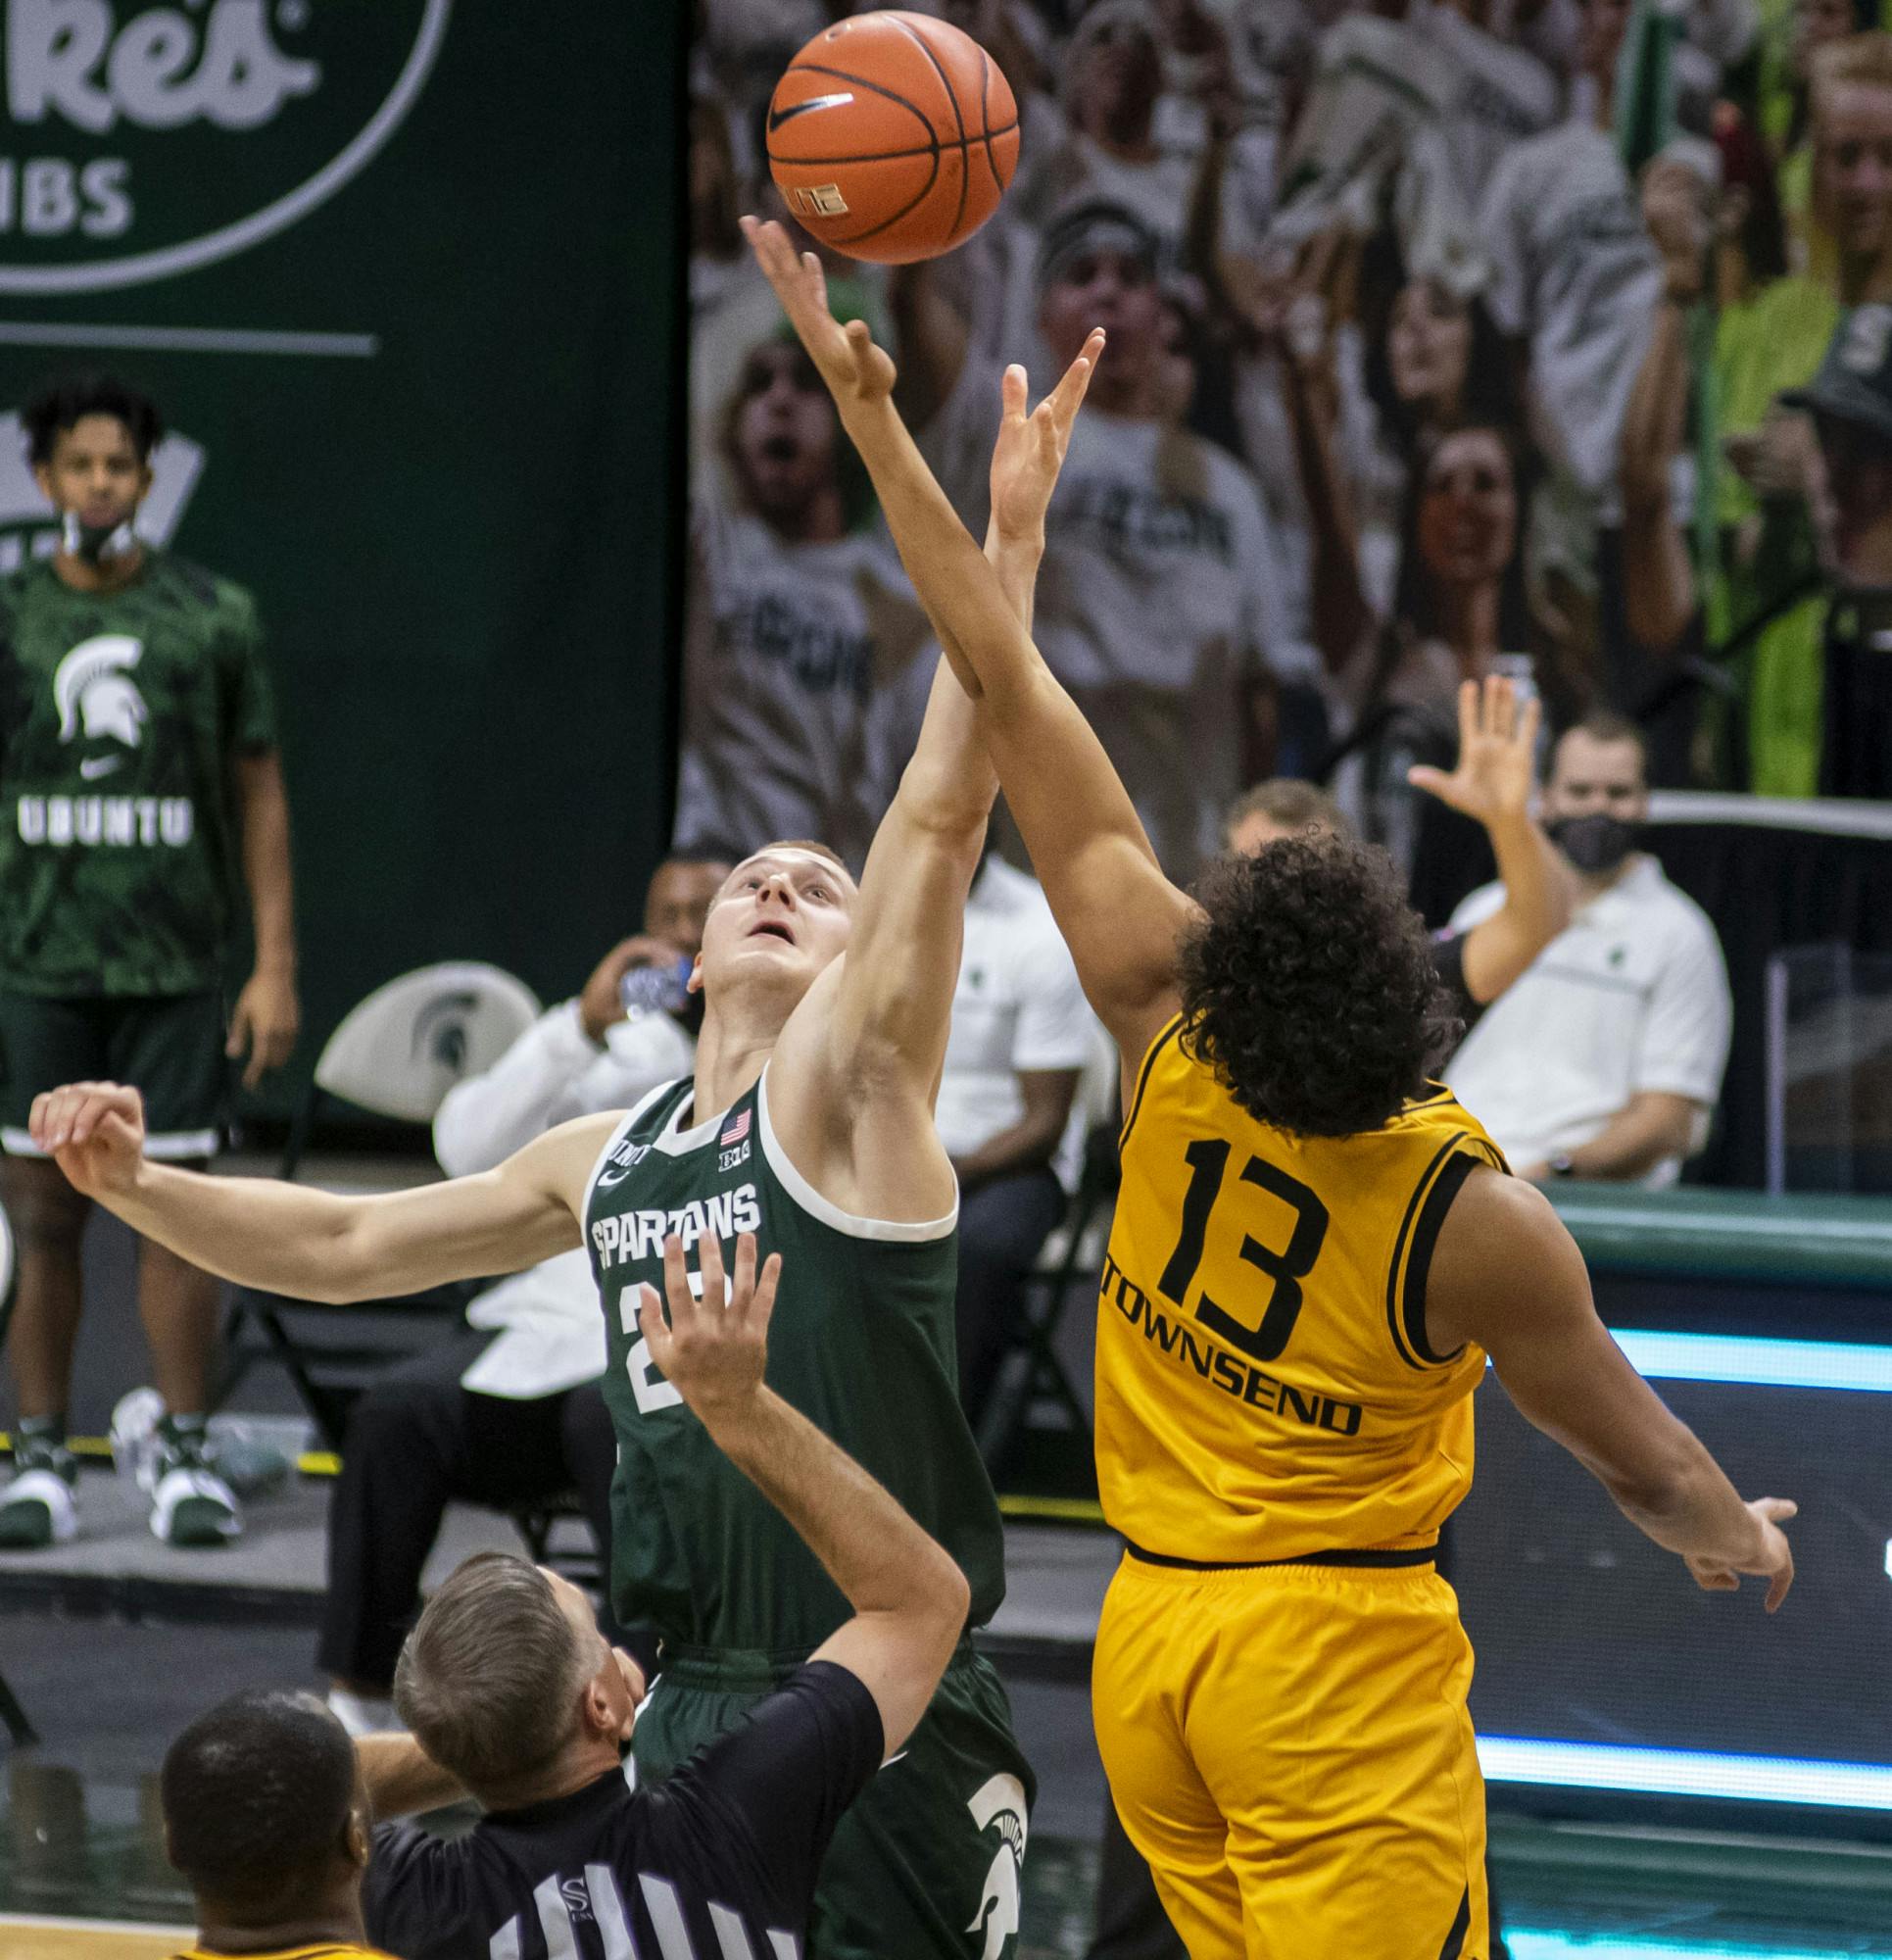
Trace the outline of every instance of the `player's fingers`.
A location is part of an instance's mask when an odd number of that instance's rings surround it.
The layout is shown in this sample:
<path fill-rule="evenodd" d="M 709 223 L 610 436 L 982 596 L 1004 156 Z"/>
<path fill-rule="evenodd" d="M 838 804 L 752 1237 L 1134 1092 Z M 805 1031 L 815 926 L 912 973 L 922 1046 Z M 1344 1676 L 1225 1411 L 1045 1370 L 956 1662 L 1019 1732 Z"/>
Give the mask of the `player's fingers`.
<path fill-rule="evenodd" d="M 1424 792 L 1437 796 L 1443 794 L 1443 787 L 1448 779 L 1444 771 L 1430 765 L 1416 764 L 1409 767 L 1407 777 L 1409 785 Z"/>
<path fill-rule="evenodd" d="M 1104 336 L 1101 329 L 1093 329 L 1080 354 L 1067 368 L 1050 397 L 1053 418 L 1061 431 L 1067 433 L 1085 397 L 1097 362 L 1103 352 Z"/>
<path fill-rule="evenodd" d="M 94 1091 L 79 1098 L 67 1125 L 70 1143 L 82 1145 L 91 1139 L 101 1118 L 109 1109 L 110 1103 Z"/>
<path fill-rule="evenodd" d="M 671 1344 L 670 1330 L 665 1324 L 658 1296 L 655 1288 L 648 1283 L 642 1283 L 639 1289 L 638 1318 L 642 1333 L 660 1368 Z"/>
<path fill-rule="evenodd" d="M 699 1267 L 702 1280 L 701 1305 L 703 1311 L 720 1314 L 727 1305 L 726 1280 L 719 1240 L 713 1233 L 707 1233 L 698 1241 Z"/>
<path fill-rule="evenodd" d="M 1457 701 L 1460 752 L 1462 757 L 1480 733 L 1480 701 L 1479 683 L 1468 678 L 1460 683 Z"/>
<path fill-rule="evenodd" d="M 250 1009 L 240 1002 L 232 1011 L 231 1023 L 224 1050 L 226 1057 L 234 1059 L 242 1055 L 250 1039 Z"/>
<path fill-rule="evenodd" d="M 1754 1507 L 1771 1522 L 1782 1523 L 1798 1515 L 1798 1505 L 1796 1501 L 1769 1496 L 1754 1500 Z"/>
<path fill-rule="evenodd" d="M 1010 364 L 1001 375 L 1001 408 L 1003 419 L 1008 422 L 1022 421 L 1027 414 L 1028 382 L 1025 368 L 1020 364 Z"/>
<path fill-rule="evenodd" d="M 1766 1602 L 1766 1610 L 1771 1614 L 1778 1610 L 1791 1589 L 1795 1575 L 1793 1564 L 1790 1555 L 1785 1565 L 1771 1577 Z"/>
<path fill-rule="evenodd" d="M 1494 674 L 1486 677 L 1485 690 L 1485 721 L 1487 734 L 1500 739 L 1509 739 L 1516 711 L 1516 688 L 1507 677 Z"/>
<path fill-rule="evenodd" d="M 772 1252 L 763 1263 L 755 1291 L 749 1318 L 750 1325 L 752 1331 L 765 1334 L 773 1308 L 782 1266 L 781 1254 Z"/>
<path fill-rule="evenodd" d="M 739 1234 L 736 1249 L 733 1287 L 729 1302 L 730 1311 L 738 1315 L 746 1315 L 753 1292 L 756 1257 L 756 1243 L 752 1233 Z"/>
<path fill-rule="evenodd" d="M 670 1309 L 671 1325 L 675 1327 L 685 1325 L 695 1310 L 681 1239 L 673 1232 L 665 1238 L 663 1250 L 664 1291 Z"/>

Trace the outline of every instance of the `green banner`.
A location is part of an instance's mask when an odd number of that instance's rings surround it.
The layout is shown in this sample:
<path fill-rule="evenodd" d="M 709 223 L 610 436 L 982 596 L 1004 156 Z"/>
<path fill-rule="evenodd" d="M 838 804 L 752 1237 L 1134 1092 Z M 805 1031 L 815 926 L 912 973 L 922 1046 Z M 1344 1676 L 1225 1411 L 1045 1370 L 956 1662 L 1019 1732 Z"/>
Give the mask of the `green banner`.
<path fill-rule="evenodd" d="M 673 716 L 669 574 L 680 342 L 676 134 L 683 9 L 558 0 L 505 7 L 468 0 L 0 0 L 0 567 L 52 546 L 51 524 L 19 450 L 18 402 L 60 368 L 106 366 L 157 397 L 171 426 L 143 521 L 148 535 L 252 588 L 261 606 L 279 692 L 296 843 L 306 1028 L 298 1076 L 341 1012 L 381 980 L 439 957 L 491 958 L 551 999 L 574 989 L 602 951 L 638 921 L 643 883 L 668 830 Z"/>

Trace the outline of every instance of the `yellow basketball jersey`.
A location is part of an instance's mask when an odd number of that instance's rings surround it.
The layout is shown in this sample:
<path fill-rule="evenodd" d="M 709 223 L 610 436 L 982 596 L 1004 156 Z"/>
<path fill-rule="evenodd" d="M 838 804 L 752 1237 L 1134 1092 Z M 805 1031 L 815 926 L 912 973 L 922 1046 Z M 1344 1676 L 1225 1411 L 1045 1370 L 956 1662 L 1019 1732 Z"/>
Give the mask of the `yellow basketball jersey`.
<path fill-rule="evenodd" d="M 1256 1122 L 1182 1045 L 1180 1016 L 1157 1038 L 1144 1059 L 1123 1135 L 1123 1180 L 1101 1286 L 1096 1355 L 1096 1448 L 1101 1499 L 1109 1523 L 1143 1551 L 1200 1562 L 1257 1563 L 1338 1549 L 1408 1548 L 1429 1544 L 1469 1488 L 1473 1466 L 1472 1395 L 1485 1364 L 1476 1347 L 1436 1356 L 1425 1339 L 1424 1293 L 1433 1246 L 1450 1201 L 1474 1165 L 1507 1166 L 1482 1127 L 1443 1089 L 1411 1103 L 1380 1130 L 1339 1138 L 1296 1137 Z"/>

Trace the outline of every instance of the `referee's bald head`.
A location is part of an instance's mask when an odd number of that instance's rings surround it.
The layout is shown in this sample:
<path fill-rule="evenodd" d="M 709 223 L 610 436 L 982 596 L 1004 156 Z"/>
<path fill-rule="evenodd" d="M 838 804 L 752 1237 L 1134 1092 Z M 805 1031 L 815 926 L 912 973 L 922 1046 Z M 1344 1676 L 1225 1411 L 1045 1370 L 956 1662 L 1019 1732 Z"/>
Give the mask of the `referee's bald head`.
<path fill-rule="evenodd" d="M 366 1855 L 364 1806 L 359 1802 L 356 1750 L 341 1724 L 319 1700 L 302 1691 L 255 1690 L 230 1697 L 192 1722 L 172 1743 L 162 1766 L 161 1790 L 169 1858 L 221 1926 L 267 1927 L 358 1879 Z"/>

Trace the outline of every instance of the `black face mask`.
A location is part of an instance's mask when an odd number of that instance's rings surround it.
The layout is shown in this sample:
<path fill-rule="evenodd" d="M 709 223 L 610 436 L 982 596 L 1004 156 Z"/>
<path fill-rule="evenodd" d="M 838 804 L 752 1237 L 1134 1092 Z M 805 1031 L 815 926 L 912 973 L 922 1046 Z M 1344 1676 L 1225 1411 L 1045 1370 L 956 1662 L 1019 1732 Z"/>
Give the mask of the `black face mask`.
<path fill-rule="evenodd" d="M 1636 847 L 1642 826 L 1601 812 L 1581 816 L 1560 818 L 1545 825 L 1546 834 L 1577 869 L 1586 874 L 1603 874 L 1616 869 Z"/>
<path fill-rule="evenodd" d="M 130 520 L 110 527 L 83 524 L 75 513 L 67 512 L 62 520 L 62 542 L 66 552 L 94 566 L 106 561 L 128 556 L 138 548 Z"/>

